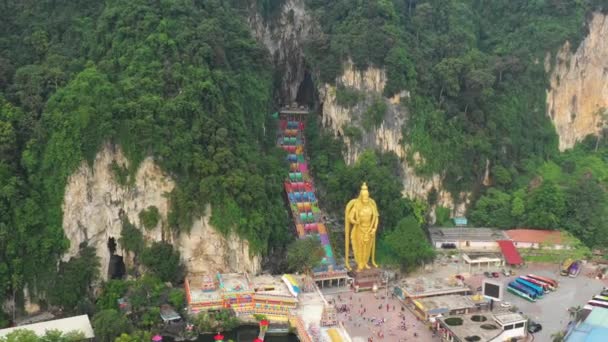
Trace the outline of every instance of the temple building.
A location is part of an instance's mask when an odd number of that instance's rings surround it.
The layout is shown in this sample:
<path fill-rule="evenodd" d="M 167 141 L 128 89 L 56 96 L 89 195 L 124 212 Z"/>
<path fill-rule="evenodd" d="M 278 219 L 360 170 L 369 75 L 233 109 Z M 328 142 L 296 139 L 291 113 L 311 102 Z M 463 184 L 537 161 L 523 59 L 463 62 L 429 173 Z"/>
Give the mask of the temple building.
<path fill-rule="evenodd" d="M 268 275 L 262 275 L 252 278 L 252 285 L 254 290 L 253 297 L 253 313 L 266 315 L 269 320 L 276 321 L 287 321 L 290 311 L 297 308 L 298 300 L 289 289 L 287 284 L 280 280 L 279 278 Z"/>
<path fill-rule="evenodd" d="M 237 273 L 225 274 L 218 273 L 214 278 L 206 274 L 191 274 L 185 280 L 186 297 L 190 314 L 194 314 L 204 311 L 210 311 L 224 309 L 229 309 L 234 311 L 236 315 L 245 318 L 251 318 L 255 314 L 262 314 L 272 321 L 288 321 L 291 310 L 297 309 L 299 288 L 298 277 L 291 275 L 286 275 L 281 278 L 268 275 L 262 275 L 250 278 L 246 273 L 242 274 Z"/>

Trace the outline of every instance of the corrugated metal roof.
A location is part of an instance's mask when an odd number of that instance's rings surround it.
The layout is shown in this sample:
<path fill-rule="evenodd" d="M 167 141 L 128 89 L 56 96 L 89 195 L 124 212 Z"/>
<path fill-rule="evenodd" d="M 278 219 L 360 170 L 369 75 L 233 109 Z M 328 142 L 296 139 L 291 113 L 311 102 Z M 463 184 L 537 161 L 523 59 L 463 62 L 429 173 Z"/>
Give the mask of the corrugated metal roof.
<path fill-rule="evenodd" d="M 512 241 L 508 240 L 498 240 L 497 242 L 506 260 L 507 264 L 514 265 L 518 265 L 523 263 L 523 261 Z"/>
<path fill-rule="evenodd" d="M 467 228 L 449 227 L 445 228 L 441 227 L 433 227 L 429 229 L 430 236 L 433 242 L 466 240 L 469 241 L 495 241 L 499 239 L 504 239 L 507 237 L 502 230 L 487 228 Z"/>

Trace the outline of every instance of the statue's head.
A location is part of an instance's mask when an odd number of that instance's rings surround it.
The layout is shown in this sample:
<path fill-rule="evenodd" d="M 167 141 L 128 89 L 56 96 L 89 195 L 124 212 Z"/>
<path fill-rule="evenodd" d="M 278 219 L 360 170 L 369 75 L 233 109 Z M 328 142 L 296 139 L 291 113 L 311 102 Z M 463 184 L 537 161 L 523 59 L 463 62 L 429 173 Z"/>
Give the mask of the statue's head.
<path fill-rule="evenodd" d="M 361 187 L 359 196 L 361 200 L 363 203 L 367 203 L 369 200 L 369 194 L 367 186 L 365 182 L 364 182 Z"/>

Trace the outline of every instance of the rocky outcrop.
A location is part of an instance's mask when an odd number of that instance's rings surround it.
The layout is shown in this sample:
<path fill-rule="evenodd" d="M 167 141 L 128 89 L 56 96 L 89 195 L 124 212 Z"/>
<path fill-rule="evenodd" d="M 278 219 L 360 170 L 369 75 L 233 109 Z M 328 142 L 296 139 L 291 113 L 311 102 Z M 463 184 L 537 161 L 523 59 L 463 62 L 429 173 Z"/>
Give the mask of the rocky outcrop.
<path fill-rule="evenodd" d="M 277 73 L 281 79 L 279 97 L 280 104 L 290 104 L 296 101 L 298 89 L 306 77 L 306 65 L 304 57 L 304 44 L 309 36 L 313 35 L 316 27 L 310 15 L 306 12 L 304 0 L 286 0 L 276 18 L 266 21 L 257 10 L 256 4 L 253 0 L 248 21 L 254 37 L 266 47 L 270 53 Z"/>
<path fill-rule="evenodd" d="M 436 191 L 438 196 L 437 204 L 452 209 L 455 216 L 463 215 L 469 202 L 469 193 L 463 193 L 454 201 L 452 195 L 443 189 L 443 176 L 438 174 L 427 177 L 423 177 L 416 174 L 414 166 L 407 162 L 408 145 L 404 143 L 402 129 L 407 123 L 408 108 L 402 103 L 409 98 L 409 92 L 403 91 L 391 98 L 387 98 L 382 95 L 387 79 L 385 70 L 369 66 L 366 70 L 357 70 L 350 61 L 344 64 L 343 73 L 334 84 L 324 84 L 319 87 L 319 98 L 322 103 L 322 122 L 324 126 L 343 138 L 346 145 L 345 160 L 349 163 L 353 163 L 364 150 L 375 149 L 394 152 L 402 160 L 403 194 L 408 197 L 426 200 L 430 192 Z M 382 123 L 374 128 L 366 130 L 362 127 L 362 117 L 373 102 L 380 100 L 386 104 L 386 110 Z M 349 108 L 341 106 L 336 100 L 337 86 L 358 92 L 362 98 L 354 106 Z M 349 136 L 346 131 L 350 125 L 356 127 L 362 132 L 361 136 L 353 137 Z M 421 163 L 425 161 L 415 152 L 413 158 L 414 163 Z"/>
<path fill-rule="evenodd" d="M 170 204 L 167 194 L 175 188 L 175 182 L 155 164 L 153 158 L 147 158 L 142 162 L 129 185 L 122 185 L 117 182 L 115 172 L 116 166 L 125 166 L 129 163 L 119 148 L 107 144 L 97 155 L 92 167 L 84 162 L 69 178 L 65 191 L 63 207 L 63 226 L 65 235 L 70 241 L 70 247 L 62 259 L 66 260 L 78 253 L 79 245 L 84 241 L 95 248 L 101 263 L 101 277 L 107 280 L 109 260 L 111 255 L 108 245 L 109 238 L 114 238 L 117 246 L 115 255 L 123 255 L 119 240 L 122 227 L 122 218 L 126 218 L 138 227 L 142 227 L 139 221 L 139 212 L 151 206 L 157 207 L 161 218 L 155 228 L 150 230 L 141 228 L 147 243 L 164 240 L 173 244 L 180 252 L 189 272 L 215 272 L 219 270 L 226 272 L 248 272 L 257 273 L 260 268 L 260 258 L 256 256 L 250 258 L 249 243 L 235 236 L 223 237 L 209 223 L 210 207 L 206 216 L 196 219 L 189 234 L 184 233 L 175 237 L 166 225 Z M 124 258 L 127 264 L 129 258 Z"/>
<path fill-rule="evenodd" d="M 402 128 L 406 124 L 407 110 L 401 101 L 409 98 L 409 93 L 404 91 L 389 99 L 382 96 L 387 77 L 385 70 L 372 67 L 359 71 L 350 62 L 345 64 L 343 74 L 332 84 L 317 84 L 316 89 L 322 110 L 322 121 L 324 126 L 343 138 L 347 146 L 345 160 L 352 164 L 364 150 L 371 149 L 394 152 L 403 160 L 403 194 L 412 198 L 426 199 L 429 193 L 434 189 L 438 192 L 438 204 L 450 208 L 454 208 L 454 215 L 463 215 L 469 194 L 463 194 L 456 204 L 451 195 L 442 189 L 442 176 L 422 177 L 415 174 L 413 166 L 406 162 L 407 147 L 403 142 Z M 307 73 L 304 52 L 304 47 L 308 40 L 323 34 L 310 14 L 306 12 L 305 0 L 286 0 L 278 14 L 266 21 L 256 10 L 254 1 L 250 7 L 249 22 L 253 35 L 270 51 L 277 73 L 281 78 L 279 103 L 290 104 L 296 101 L 298 94 L 298 89 L 305 79 Z M 378 98 L 387 104 L 387 109 L 382 123 L 370 130 L 363 130 L 361 123 L 363 114 Z M 343 86 L 360 92 L 363 97 L 357 104 L 349 108 L 341 106 L 336 101 L 336 86 Z M 356 127 L 360 133 L 353 139 L 344 129 Z"/>
<path fill-rule="evenodd" d="M 588 25 L 590 32 L 573 54 L 570 43 L 566 42 L 555 57 L 553 69 L 550 79 L 550 88 L 547 93 L 547 107 L 548 113 L 556 128 L 559 139 L 559 149 L 564 150 L 569 148 L 589 134 L 597 134 L 599 130 L 598 126 L 599 112 L 604 108 L 608 108 L 608 38 L 608 20 L 606 15 L 599 13 L 594 13 Z"/>

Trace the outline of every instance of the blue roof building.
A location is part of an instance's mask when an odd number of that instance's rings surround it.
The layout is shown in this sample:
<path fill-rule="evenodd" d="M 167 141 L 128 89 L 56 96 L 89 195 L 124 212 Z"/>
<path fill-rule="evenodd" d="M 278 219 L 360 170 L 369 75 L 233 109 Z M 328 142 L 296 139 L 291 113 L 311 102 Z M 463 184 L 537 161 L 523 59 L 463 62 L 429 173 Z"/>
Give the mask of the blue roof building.
<path fill-rule="evenodd" d="M 594 307 L 591 312 L 584 321 L 580 322 L 577 326 L 568 333 L 565 339 L 566 342 L 603 342 L 607 340 L 608 332 L 608 309 L 601 307 Z"/>

